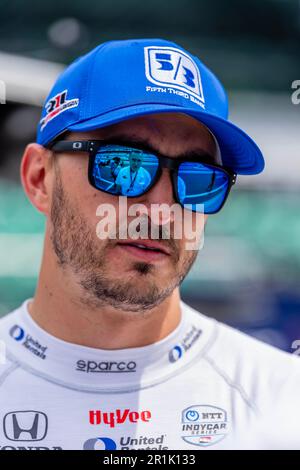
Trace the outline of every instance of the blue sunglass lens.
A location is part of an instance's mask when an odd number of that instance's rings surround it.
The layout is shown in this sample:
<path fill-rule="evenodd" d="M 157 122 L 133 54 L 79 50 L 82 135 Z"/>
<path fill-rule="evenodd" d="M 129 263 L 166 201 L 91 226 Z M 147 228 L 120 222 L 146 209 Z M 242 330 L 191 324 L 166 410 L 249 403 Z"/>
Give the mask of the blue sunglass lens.
<path fill-rule="evenodd" d="M 222 205 L 227 194 L 230 179 L 228 174 L 220 168 L 213 167 L 197 162 L 185 162 L 180 164 L 178 171 L 177 188 L 180 202 L 187 205 L 187 207 L 191 207 L 193 211 L 203 212 L 207 214 L 217 212 Z"/>
<path fill-rule="evenodd" d="M 151 185 L 157 173 L 159 165 L 158 160 L 156 156 L 141 150 L 115 145 L 105 145 L 100 148 L 95 157 L 92 174 L 94 185 L 99 189 L 114 195 L 121 195 L 135 197 L 139 196 L 146 192 Z"/>
<path fill-rule="evenodd" d="M 157 175 L 159 167 L 159 161 L 157 156 L 147 152 L 137 149 L 120 145 L 108 144 L 100 147 L 94 159 L 94 164 L 92 170 L 92 177 L 94 186 L 103 191 L 116 195 L 122 195 L 132 197 L 138 197 L 144 193 L 149 189 Z M 198 162 L 184 162 L 179 164 L 177 183 L 177 190 L 180 203 L 197 212 L 203 212 L 207 214 L 217 212 L 221 207 L 228 192 L 228 188 L 230 183 L 230 176 L 220 168 L 214 167 Z"/>

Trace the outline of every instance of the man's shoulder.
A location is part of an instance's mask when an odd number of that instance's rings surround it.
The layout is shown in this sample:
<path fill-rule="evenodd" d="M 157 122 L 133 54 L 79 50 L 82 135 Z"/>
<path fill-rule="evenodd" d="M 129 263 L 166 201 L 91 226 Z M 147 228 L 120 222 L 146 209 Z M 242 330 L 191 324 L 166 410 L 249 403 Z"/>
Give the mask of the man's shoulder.
<path fill-rule="evenodd" d="M 296 356 L 278 349 L 246 334 L 230 326 L 212 319 L 192 309 L 194 315 L 198 314 L 199 318 L 199 325 L 202 324 L 204 329 L 214 322 L 215 326 L 211 335 L 211 339 L 204 352 L 203 359 L 209 364 L 211 368 L 221 379 L 225 381 L 234 389 L 244 391 L 251 401 L 260 401 L 264 399 L 268 400 L 270 395 L 283 394 L 287 396 L 295 394 L 296 389 L 299 390 L 300 384 L 300 359 Z"/>
<path fill-rule="evenodd" d="M 0 389 L 3 384 L 5 380 L 15 368 L 15 365 L 8 356 L 7 342 L 5 339 L 5 331 L 10 327 L 11 321 L 14 317 L 15 311 L 14 311 L 0 318 Z"/>
<path fill-rule="evenodd" d="M 14 310 L 0 317 L 0 341 L 3 346 L 3 343 L 5 348 L 7 352 L 8 346 L 8 340 L 15 339 L 23 333 L 22 328 L 20 324 L 22 320 L 22 315 L 24 308 L 25 302 Z"/>
<path fill-rule="evenodd" d="M 261 365 L 281 364 L 290 365 L 300 371 L 300 361 L 299 357 L 281 350 L 275 347 L 249 335 L 233 327 L 209 317 L 192 308 L 186 304 L 182 304 L 196 317 L 197 316 L 204 329 L 214 323 L 215 325 L 215 331 L 214 338 L 207 353 L 212 355 L 217 359 L 222 360 L 222 356 L 226 359 L 231 359 L 235 358 L 241 360 L 246 359 L 248 364 L 254 363 L 255 367 L 259 366 L 257 362 L 258 358 Z"/>
<path fill-rule="evenodd" d="M 217 322 L 218 336 L 218 340 L 215 345 L 215 353 L 222 353 L 229 357 L 236 356 L 250 365 L 256 368 L 260 367 L 263 368 L 276 367 L 279 371 L 280 367 L 295 369 L 295 370 L 300 372 L 300 361 L 298 357 L 290 353 L 284 351 L 262 341 L 224 323 Z"/>
<path fill-rule="evenodd" d="M 20 314 L 21 310 L 22 309 L 24 304 L 22 304 L 15 309 L 7 313 L 0 317 L 0 338 L 1 336 L 1 330 L 6 327 L 5 326 L 9 324 L 15 319 L 17 320 L 17 318 Z"/>
<path fill-rule="evenodd" d="M 122 168 L 121 168 L 118 173 L 118 176 L 122 176 L 122 175 L 130 173 L 129 172 L 129 167 L 127 166 Z"/>
<path fill-rule="evenodd" d="M 142 170 L 141 173 L 141 175 L 145 176 L 150 177 L 150 173 L 149 172 L 146 168 L 140 167 L 139 171 L 140 170 Z"/>

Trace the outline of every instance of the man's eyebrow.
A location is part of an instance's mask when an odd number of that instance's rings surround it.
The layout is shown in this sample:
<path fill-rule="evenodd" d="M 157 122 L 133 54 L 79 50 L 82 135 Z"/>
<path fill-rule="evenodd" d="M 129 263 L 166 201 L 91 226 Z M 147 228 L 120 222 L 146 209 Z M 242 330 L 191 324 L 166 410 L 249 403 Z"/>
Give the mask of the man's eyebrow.
<path fill-rule="evenodd" d="M 142 138 L 135 135 L 116 134 L 107 138 L 102 139 L 107 143 L 115 143 L 126 144 L 135 147 L 140 148 L 146 151 L 151 152 L 155 154 L 161 154 L 151 143 L 148 138 Z M 199 157 L 203 157 L 211 162 L 216 162 L 216 158 L 208 152 L 200 148 L 189 151 L 180 154 L 179 157 L 187 159 L 192 158 Z"/>

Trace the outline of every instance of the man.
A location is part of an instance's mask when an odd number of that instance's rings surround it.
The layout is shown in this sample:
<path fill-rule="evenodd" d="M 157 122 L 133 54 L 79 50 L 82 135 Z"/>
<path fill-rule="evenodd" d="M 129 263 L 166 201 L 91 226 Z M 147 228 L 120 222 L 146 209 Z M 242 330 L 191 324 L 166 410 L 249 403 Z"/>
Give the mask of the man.
<path fill-rule="evenodd" d="M 29 144 L 24 152 L 21 169 L 22 182 L 29 200 L 46 218 L 45 243 L 39 279 L 34 297 L 0 321 L 0 331 L 7 350 L 7 363 L 1 366 L 0 385 L 1 418 L 3 425 L 0 441 L 0 449 L 38 448 L 91 449 L 214 449 L 238 447 L 240 439 L 274 406 L 283 409 L 287 401 L 299 409 L 299 360 L 264 344 L 198 313 L 180 300 L 179 287 L 195 260 L 198 250 L 187 249 L 189 231 L 176 239 L 174 229 L 188 220 L 191 232 L 201 220 L 200 236 L 209 214 L 217 213 L 224 204 L 237 174 L 255 174 L 262 171 L 264 164 L 260 150 L 244 132 L 227 120 L 227 97 L 218 79 L 196 58 L 176 44 L 160 39 L 142 40 L 114 41 L 103 44 L 70 65 L 57 80 L 46 101 L 38 131 L 37 142 Z M 147 237 L 110 237 L 98 228 L 99 216 L 103 206 L 117 209 L 122 195 L 97 178 L 96 169 L 102 159 L 120 157 L 129 163 L 132 152 L 141 157 L 141 167 L 146 168 L 150 176 L 148 187 L 141 187 L 133 198 L 128 198 L 128 213 L 117 216 L 117 227 L 136 220 L 130 210 L 136 205 L 140 229 L 147 225 Z M 157 205 L 174 206 L 180 211 L 151 212 Z M 159 228 L 159 238 L 150 237 L 152 225 Z"/>
<path fill-rule="evenodd" d="M 151 177 L 149 173 L 146 169 L 141 166 L 142 162 L 142 156 L 132 151 L 129 156 L 129 165 L 120 170 L 116 179 L 116 184 L 118 189 L 122 195 L 134 196 L 140 192 L 138 191 L 143 191 L 150 185 L 151 181 Z"/>
<path fill-rule="evenodd" d="M 120 170 L 120 164 L 121 166 L 120 158 L 118 157 L 114 157 L 116 158 L 111 159 L 110 163 L 110 167 L 111 175 L 113 177 L 114 183 L 117 178 L 118 174 Z"/>

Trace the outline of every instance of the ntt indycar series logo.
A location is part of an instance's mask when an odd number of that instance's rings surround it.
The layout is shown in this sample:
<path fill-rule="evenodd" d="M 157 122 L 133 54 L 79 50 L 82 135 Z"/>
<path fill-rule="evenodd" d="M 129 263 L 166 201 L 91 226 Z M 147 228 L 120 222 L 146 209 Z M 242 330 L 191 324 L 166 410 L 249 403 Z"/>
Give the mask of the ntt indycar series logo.
<path fill-rule="evenodd" d="M 218 407 L 207 405 L 194 405 L 182 411 L 182 439 L 187 442 L 199 446 L 207 446 L 215 444 L 224 438 L 228 432 L 227 412 L 224 410 Z"/>
<path fill-rule="evenodd" d="M 120 362 L 112 361 L 99 361 L 101 362 L 92 361 L 78 360 L 76 364 L 76 371 L 84 372 L 89 373 L 125 373 L 136 372 L 137 364 L 133 361 L 118 361 Z"/>
<path fill-rule="evenodd" d="M 162 435 L 154 437 L 141 436 L 136 438 L 132 438 L 131 436 L 123 436 L 117 439 L 113 439 L 109 437 L 98 437 L 89 439 L 85 442 L 83 446 L 83 450 L 168 450 L 168 446 L 165 445 L 166 435 L 162 433 Z"/>
<path fill-rule="evenodd" d="M 47 347 L 40 344 L 38 340 L 34 339 L 30 334 L 26 334 L 25 330 L 21 327 L 18 325 L 14 325 L 9 331 L 10 336 L 16 341 L 18 342 L 27 349 L 33 354 L 42 359 L 46 359 L 46 355 Z"/>
<path fill-rule="evenodd" d="M 186 352 L 192 347 L 199 338 L 202 332 L 201 330 L 200 330 L 194 326 L 192 326 L 192 327 L 187 333 L 181 342 L 177 345 L 172 348 L 169 353 L 169 361 L 172 363 L 177 362 L 183 355 Z"/>

